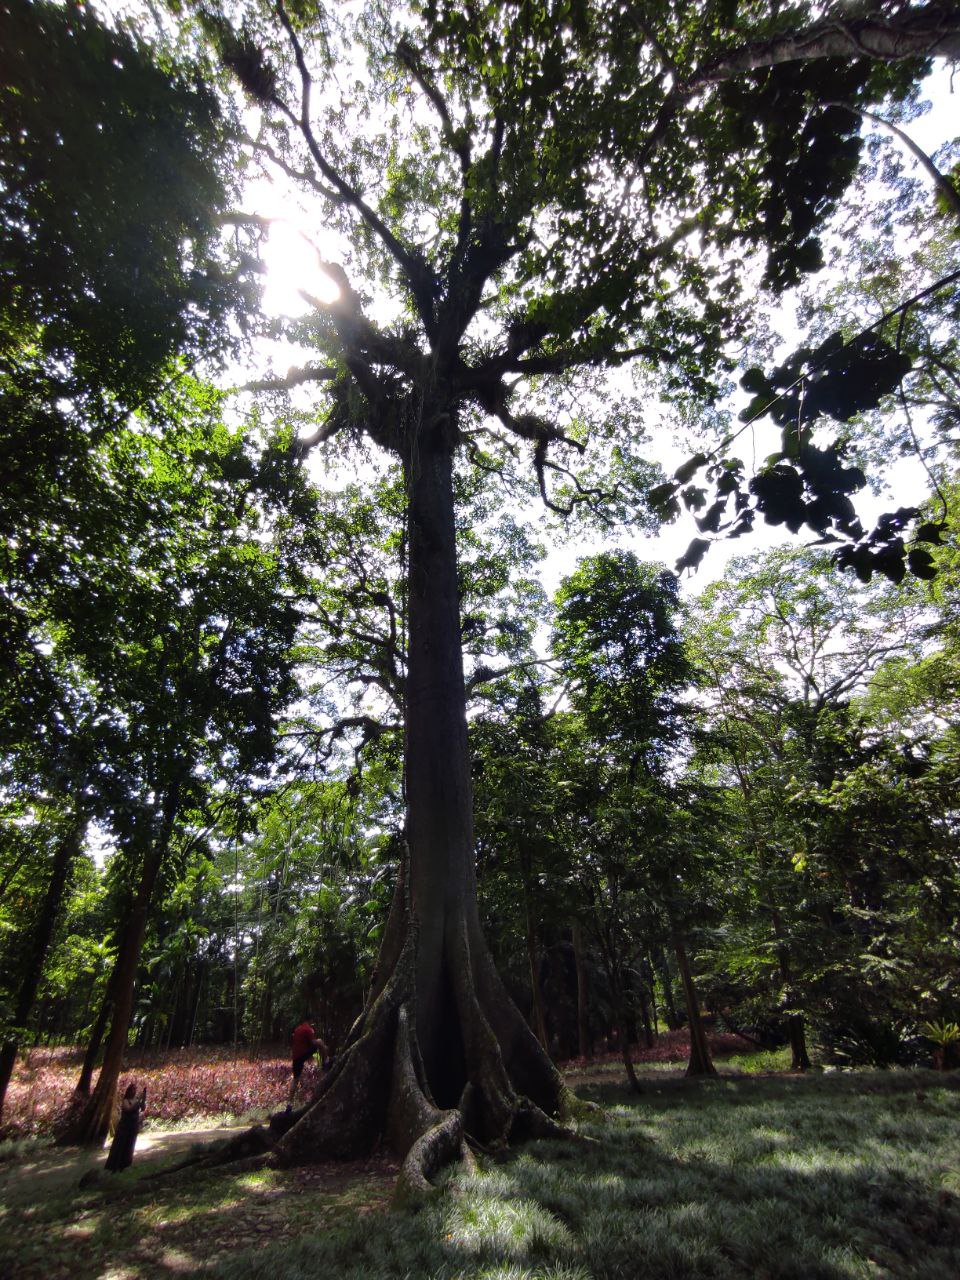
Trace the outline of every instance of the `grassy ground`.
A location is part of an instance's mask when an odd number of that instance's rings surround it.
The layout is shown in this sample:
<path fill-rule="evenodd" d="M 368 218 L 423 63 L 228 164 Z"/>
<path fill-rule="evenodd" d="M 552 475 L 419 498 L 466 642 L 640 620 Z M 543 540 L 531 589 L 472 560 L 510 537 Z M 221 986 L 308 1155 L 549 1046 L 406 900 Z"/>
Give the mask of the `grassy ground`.
<path fill-rule="evenodd" d="M 23 1280 L 70 1275 L 78 1280 L 151 1280 L 207 1270 L 223 1280 L 381 1280 L 454 1280 L 593 1280 L 642 1276 L 651 1280 L 736 1277 L 776 1280 L 845 1280 L 854 1276 L 954 1280 L 960 1275 L 960 1077 L 929 1073 L 859 1073 L 812 1076 L 731 1076 L 700 1085 L 651 1071 L 643 1098 L 632 1098 L 614 1080 L 580 1081 L 579 1091 L 604 1103 L 607 1117 L 580 1130 L 592 1142 L 534 1143 L 501 1162 L 487 1161 L 475 1175 L 451 1174 L 434 1201 L 417 1215 L 387 1209 L 394 1170 L 385 1160 L 252 1175 L 205 1175 L 170 1183 L 145 1181 L 143 1166 L 117 1178 L 105 1191 L 81 1192 L 73 1188 L 40 1200 L 25 1181 L 12 1203 L 0 1186 L 0 1272 Z"/>

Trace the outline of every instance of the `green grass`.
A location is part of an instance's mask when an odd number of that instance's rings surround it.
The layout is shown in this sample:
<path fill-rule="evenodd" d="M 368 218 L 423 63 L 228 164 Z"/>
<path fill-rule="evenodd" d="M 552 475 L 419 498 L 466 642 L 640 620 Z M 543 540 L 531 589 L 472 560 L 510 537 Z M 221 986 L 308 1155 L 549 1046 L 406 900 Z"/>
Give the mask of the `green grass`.
<path fill-rule="evenodd" d="M 448 1180 L 442 1196 L 415 1217 L 390 1215 L 365 1229 L 309 1237 L 257 1257 L 235 1257 L 217 1273 L 225 1280 L 293 1280 L 320 1275 L 356 1280 L 377 1277 L 490 1280 L 597 1280 L 640 1276 L 655 1280 L 691 1280 L 696 1277 L 776 1277 L 780 1280 L 835 1280 L 877 1276 L 956 1280 L 960 1270 L 960 1093 L 930 1075 L 867 1075 L 793 1080 L 728 1079 L 699 1086 L 651 1082 L 643 1099 L 598 1086 L 594 1096 L 610 1103 L 606 1123 L 581 1128 L 596 1144 L 540 1143 L 471 1177 L 459 1172 Z"/>
<path fill-rule="evenodd" d="M 206 1263 L 220 1280 L 606 1280 L 621 1277 L 669 1280 L 764 1278 L 768 1280 L 956 1280 L 960 1273 L 960 1078 L 924 1073 L 847 1073 L 806 1078 L 730 1077 L 702 1084 L 649 1077 L 640 1099 L 605 1081 L 580 1090 L 607 1105 L 606 1120 L 580 1126 L 588 1142 L 532 1143 L 501 1162 L 488 1161 L 475 1175 L 453 1171 L 433 1200 L 417 1214 L 387 1210 L 391 1173 L 383 1164 L 338 1176 L 328 1166 L 316 1171 L 207 1176 L 169 1186 L 132 1181 L 88 1197 L 64 1196 L 21 1213 L 6 1269 L 25 1280 L 38 1276 L 153 1278 L 198 1270 Z M 9 1211 L 0 1211 L 0 1235 L 14 1223 Z"/>

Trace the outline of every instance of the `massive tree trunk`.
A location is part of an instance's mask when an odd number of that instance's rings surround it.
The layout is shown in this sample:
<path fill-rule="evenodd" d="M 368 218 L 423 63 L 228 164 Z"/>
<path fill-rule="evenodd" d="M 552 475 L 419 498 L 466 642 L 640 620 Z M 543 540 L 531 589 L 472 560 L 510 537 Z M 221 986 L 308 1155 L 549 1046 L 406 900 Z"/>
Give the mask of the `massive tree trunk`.
<path fill-rule="evenodd" d="M 87 818 L 78 812 L 71 822 L 68 830 L 56 848 L 50 877 L 37 920 L 30 938 L 13 1011 L 14 1034 L 5 1041 L 0 1049 L 0 1116 L 19 1047 L 18 1030 L 26 1025 L 33 1011 L 45 961 L 63 899 L 70 870 L 82 848 Z"/>
<path fill-rule="evenodd" d="M 547 1116 L 559 1114 L 568 1095 L 559 1074 L 502 985 L 482 935 L 477 905 L 471 791 L 461 640 L 452 479 L 453 444 L 450 414 L 439 415 L 416 431 L 404 462 L 408 517 L 408 653 L 405 761 L 407 804 L 406 850 L 369 999 L 319 1097 L 278 1143 L 271 1158 L 276 1162 L 305 1161 L 321 1153 L 348 1156 L 366 1152 L 383 1137 L 404 1160 L 397 1190 L 413 1194 L 427 1192 L 432 1171 L 465 1150 L 467 1137 L 496 1146 L 523 1132 L 557 1131 Z"/>

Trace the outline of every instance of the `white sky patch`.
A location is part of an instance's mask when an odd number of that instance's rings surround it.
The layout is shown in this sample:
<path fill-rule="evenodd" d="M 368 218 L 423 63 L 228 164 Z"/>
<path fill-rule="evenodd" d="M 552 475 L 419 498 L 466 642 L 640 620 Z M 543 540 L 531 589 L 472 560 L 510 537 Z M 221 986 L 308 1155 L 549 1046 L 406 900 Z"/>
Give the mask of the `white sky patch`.
<path fill-rule="evenodd" d="M 277 221 L 272 224 L 262 251 L 262 261 L 266 271 L 266 280 L 261 305 L 268 316 L 295 318 L 308 314 L 315 309 L 305 294 L 325 304 L 333 303 L 339 296 L 339 289 L 330 277 L 322 270 L 320 249 L 292 221 Z"/>

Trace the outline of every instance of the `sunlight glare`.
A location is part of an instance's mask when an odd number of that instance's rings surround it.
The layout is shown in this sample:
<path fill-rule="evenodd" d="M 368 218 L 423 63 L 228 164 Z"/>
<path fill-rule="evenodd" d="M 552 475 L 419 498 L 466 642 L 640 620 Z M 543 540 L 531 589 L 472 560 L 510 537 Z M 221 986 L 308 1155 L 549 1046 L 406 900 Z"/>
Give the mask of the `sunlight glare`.
<path fill-rule="evenodd" d="M 313 309 L 305 294 L 317 299 L 322 303 L 333 303 L 339 296 L 339 289 L 330 277 L 323 272 L 320 265 L 321 257 L 316 247 L 291 222 L 279 220 L 272 224 L 262 251 L 262 258 L 266 271 L 265 284 L 262 303 L 264 311 L 272 317 L 296 317 L 304 315 Z"/>

